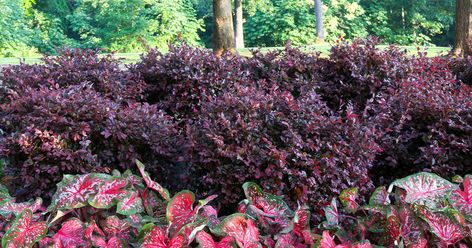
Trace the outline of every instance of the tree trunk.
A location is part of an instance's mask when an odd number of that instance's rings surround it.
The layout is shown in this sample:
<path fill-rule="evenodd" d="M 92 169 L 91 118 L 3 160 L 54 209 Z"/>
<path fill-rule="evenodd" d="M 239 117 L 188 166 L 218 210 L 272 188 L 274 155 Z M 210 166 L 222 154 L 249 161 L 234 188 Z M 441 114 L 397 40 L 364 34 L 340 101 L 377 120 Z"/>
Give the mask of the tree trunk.
<path fill-rule="evenodd" d="M 455 20 L 456 24 L 455 31 L 455 43 L 453 53 L 458 56 L 465 56 L 472 55 L 472 0 L 456 0 L 456 16 Z"/>
<path fill-rule="evenodd" d="M 213 0 L 214 27 L 213 36 L 213 50 L 216 55 L 219 56 L 226 52 L 235 53 L 235 43 L 233 27 L 232 14 L 232 9 L 231 0 Z"/>
<path fill-rule="evenodd" d="M 316 29 L 317 37 L 318 41 L 324 41 L 325 37 L 324 31 L 323 20 L 323 13 L 322 0 L 315 0 L 315 7 L 316 25 Z"/>
<path fill-rule="evenodd" d="M 236 48 L 243 48 L 245 47 L 244 42 L 243 23 L 243 15 L 242 0 L 234 0 L 235 8 L 235 38 Z"/>

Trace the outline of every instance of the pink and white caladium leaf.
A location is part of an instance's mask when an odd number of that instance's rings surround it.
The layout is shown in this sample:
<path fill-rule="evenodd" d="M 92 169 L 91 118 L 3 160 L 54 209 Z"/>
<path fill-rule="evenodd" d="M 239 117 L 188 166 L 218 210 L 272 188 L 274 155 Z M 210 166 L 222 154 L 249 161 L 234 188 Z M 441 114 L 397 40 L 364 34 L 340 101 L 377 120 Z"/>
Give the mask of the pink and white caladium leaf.
<path fill-rule="evenodd" d="M 30 210 L 26 209 L 23 213 L 16 217 L 10 228 L 9 227 L 2 239 L 2 247 L 9 248 L 26 248 L 31 247 L 45 236 L 47 232 L 47 226 L 45 222 L 33 222 L 33 214 Z"/>
<path fill-rule="evenodd" d="M 138 160 L 136 160 L 136 163 L 139 170 L 147 187 L 148 188 L 152 189 L 158 192 L 164 200 L 168 201 L 171 198 L 170 195 L 169 191 L 156 182 L 151 179 L 149 175 L 145 170 L 145 167 L 143 163 Z"/>
<path fill-rule="evenodd" d="M 328 231 L 324 231 L 322 235 L 322 238 L 320 242 L 319 248 L 348 248 L 351 246 L 346 244 L 336 245 L 336 244 L 333 238 L 329 233 Z"/>
<path fill-rule="evenodd" d="M 197 241 L 201 248 L 233 248 L 234 238 L 230 236 L 223 237 L 220 241 L 217 242 L 213 240 L 213 237 L 209 234 L 204 231 L 201 231 L 197 233 L 196 237 Z"/>
<path fill-rule="evenodd" d="M 96 208 L 104 209 L 108 209 L 115 205 L 118 201 L 125 197 L 128 193 L 125 188 L 128 184 L 128 180 L 121 178 L 113 178 L 115 179 L 103 181 L 102 183 L 98 185 L 98 192 L 90 197 L 87 202 L 92 206 Z"/>
<path fill-rule="evenodd" d="M 337 206 L 337 202 L 335 198 L 333 198 L 330 205 L 324 208 L 325 218 L 326 216 L 326 221 L 324 222 L 323 223 L 324 228 L 330 229 L 334 229 L 338 227 L 339 223 L 339 214 Z"/>
<path fill-rule="evenodd" d="M 127 215 L 133 215 L 138 214 L 143 212 L 144 210 L 142 199 L 137 191 L 128 191 L 126 195 L 118 201 L 117 207 L 116 210 L 118 214 Z"/>
<path fill-rule="evenodd" d="M 423 238 L 423 234 L 420 222 L 411 209 L 408 206 L 404 205 L 398 209 L 393 206 L 389 208 L 387 215 L 386 228 L 385 226 L 386 234 L 386 240 L 387 244 L 392 245 L 396 242 L 403 240 L 407 248 L 416 243 Z"/>
<path fill-rule="evenodd" d="M 430 229 L 430 232 L 434 234 L 439 240 L 441 245 L 446 247 L 455 244 L 464 238 L 464 230 L 462 226 L 454 219 L 445 214 L 437 212 L 437 213 L 431 211 L 423 207 L 419 207 L 417 211 L 419 215 L 428 225 Z"/>
<path fill-rule="evenodd" d="M 452 206 L 459 211 L 468 218 L 472 218 L 472 175 L 467 175 L 463 181 L 463 191 L 459 188 L 453 191 L 449 198 L 449 200 Z"/>
<path fill-rule="evenodd" d="M 451 193 L 453 191 L 457 189 L 457 185 L 450 182 L 432 173 L 422 172 L 394 181 L 389 188 L 389 192 L 391 192 L 394 185 L 395 186 L 404 189 L 406 192 L 405 201 L 408 203 L 422 205 L 426 206 L 432 209 L 436 209 L 439 208 Z"/>
<path fill-rule="evenodd" d="M 129 239 L 131 231 L 132 231 L 131 225 L 125 220 L 123 220 L 114 215 L 112 216 L 108 216 L 102 224 L 103 230 L 107 237 L 116 237 L 127 240 Z"/>
<path fill-rule="evenodd" d="M 275 196 L 267 193 L 262 190 L 256 183 L 251 182 L 247 182 L 243 184 L 243 189 L 246 197 L 248 201 L 248 208 L 246 212 L 254 217 L 258 218 L 261 223 L 278 224 L 282 226 L 282 227 L 286 227 L 289 222 L 294 215 L 293 211 L 292 211 L 281 197 Z"/>
<path fill-rule="evenodd" d="M 383 187 L 379 187 L 374 191 L 369 200 L 369 204 L 370 206 L 381 205 L 383 206 L 390 205 L 391 202 L 389 198 L 389 194 L 385 186 L 381 186 Z"/>
<path fill-rule="evenodd" d="M 60 248 L 65 247 L 63 248 L 69 247 L 73 248 L 77 247 L 81 247 L 85 246 L 88 242 L 84 239 L 85 237 L 85 226 L 83 222 L 76 218 L 73 218 L 63 223 L 60 230 L 53 236 L 54 247 Z"/>
<path fill-rule="evenodd" d="M 88 223 L 87 227 L 86 227 L 84 235 L 86 239 L 91 240 L 96 235 L 101 237 L 105 236 L 105 234 L 96 223 L 95 220 L 92 220 L 92 221 Z"/>
<path fill-rule="evenodd" d="M 359 208 L 359 204 L 357 203 L 358 193 L 358 189 L 356 188 L 350 188 L 342 191 L 339 197 L 340 200 L 343 205 L 347 211 L 351 213 L 355 213 L 358 209 Z"/>
<path fill-rule="evenodd" d="M 233 214 L 225 218 L 213 231 L 216 235 L 221 236 L 228 236 L 233 237 L 238 247 L 243 248 L 248 248 L 263 247 L 260 243 L 259 236 L 259 231 L 255 225 L 254 221 L 244 214 Z"/>
<path fill-rule="evenodd" d="M 292 233 L 299 238 L 303 240 L 305 245 L 312 245 L 314 241 L 314 238 L 311 231 L 310 226 L 310 216 L 311 214 L 307 207 L 299 207 L 295 212 L 295 213 L 293 220 L 292 219 L 293 227 Z"/>
<path fill-rule="evenodd" d="M 167 220 L 169 224 L 169 233 L 172 235 L 180 231 L 183 226 L 196 220 L 196 213 L 193 207 L 195 199 L 195 195 L 190 191 L 184 191 L 178 192 L 168 203 L 166 213 Z"/>
<path fill-rule="evenodd" d="M 185 238 L 184 236 L 180 234 L 175 236 L 170 239 L 168 239 L 166 235 L 164 230 L 160 227 L 156 226 L 152 226 L 152 228 L 151 229 L 146 231 L 144 236 L 143 241 L 140 247 L 143 248 L 181 248 L 185 246 Z"/>
<path fill-rule="evenodd" d="M 98 192 L 98 187 L 105 179 L 109 179 L 110 176 L 102 174 L 85 174 L 76 176 L 70 175 L 64 175 L 63 180 L 57 184 L 57 189 L 55 193 L 52 198 L 51 204 L 48 208 L 48 211 L 79 208 L 87 205 L 87 202 L 90 197 Z"/>
<path fill-rule="evenodd" d="M 126 246 L 125 242 L 121 239 L 117 237 L 112 237 L 107 241 L 105 238 L 101 237 L 93 237 L 92 239 L 92 243 L 94 247 L 101 248 L 125 248 Z"/>
<path fill-rule="evenodd" d="M 0 204 L 0 215 L 4 217 L 5 218 L 9 218 L 13 215 L 17 215 L 21 214 L 24 210 L 28 209 L 32 212 L 34 213 L 41 209 L 42 208 L 42 204 L 43 202 L 41 198 L 36 198 L 36 200 L 34 201 L 20 203 L 16 203 L 14 202 L 10 199 L 3 200 Z"/>

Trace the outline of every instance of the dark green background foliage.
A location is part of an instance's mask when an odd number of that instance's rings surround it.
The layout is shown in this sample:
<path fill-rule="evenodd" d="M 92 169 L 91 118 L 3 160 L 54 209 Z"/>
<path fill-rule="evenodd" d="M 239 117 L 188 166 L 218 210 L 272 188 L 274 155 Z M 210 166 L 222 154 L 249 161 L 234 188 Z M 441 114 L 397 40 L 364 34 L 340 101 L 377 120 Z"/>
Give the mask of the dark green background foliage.
<path fill-rule="evenodd" d="M 212 21 L 212 2 L 207 0 L 0 0 L 0 25 L 0 56 L 25 56 L 37 53 L 54 53 L 57 47 L 100 48 L 106 51 L 135 52 L 143 51 L 147 46 L 162 48 L 166 48 L 168 43 L 184 40 L 193 45 L 211 47 Z M 378 36 L 386 43 L 392 43 L 402 45 L 436 45 L 447 46 L 453 43 L 454 1 L 446 0 L 429 1 L 395 0 L 372 1 L 368 0 L 324 0 L 324 23 L 327 42 L 333 42 L 341 37 L 349 40 L 370 35 Z M 253 47 L 270 46 L 284 46 L 289 40 L 295 45 L 311 45 L 316 43 L 314 0 L 243 0 L 245 42 L 247 46 Z"/>

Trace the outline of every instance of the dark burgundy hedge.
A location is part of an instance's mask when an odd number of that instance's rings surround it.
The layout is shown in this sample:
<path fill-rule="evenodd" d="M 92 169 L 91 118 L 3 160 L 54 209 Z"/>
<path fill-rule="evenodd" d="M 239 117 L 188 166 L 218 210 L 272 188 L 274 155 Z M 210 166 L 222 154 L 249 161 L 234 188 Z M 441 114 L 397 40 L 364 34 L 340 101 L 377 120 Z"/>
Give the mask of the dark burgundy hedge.
<path fill-rule="evenodd" d="M 63 174 L 131 167 L 135 158 L 143 160 L 153 176 L 172 189 L 189 188 L 201 195 L 210 192 L 219 194 L 223 204 L 238 202 L 242 182 L 250 180 L 256 181 L 273 193 L 282 194 L 292 203 L 307 202 L 319 209 L 346 187 L 359 187 L 362 193 L 379 184 L 419 171 L 434 171 L 445 177 L 471 172 L 472 142 L 472 91 L 468 85 L 472 66 L 470 58 L 460 59 L 445 57 L 428 58 L 423 54 L 408 56 L 396 46 L 378 50 L 376 38 L 346 43 L 342 41 L 333 47 L 329 57 L 304 52 L 289 46 L 282 50 L 266 53 L 254 50 L 251 57 L 228 56 L 216 57 L 210 51 L 186 46 L 171 46 L 168 54 L 150 51 L 136 64 L 127 67 L 108 56 L 100 57 L 93 51 L 66 50 L 59 57 L 47 57 L 42 65 L 23 65 L 7 67 L 1 76 L 0 99 L 1 158 L 6 159 L 6 172 L 17 178 L 16 182 L 34 190 L 25 195 L 50 190 Z"/>

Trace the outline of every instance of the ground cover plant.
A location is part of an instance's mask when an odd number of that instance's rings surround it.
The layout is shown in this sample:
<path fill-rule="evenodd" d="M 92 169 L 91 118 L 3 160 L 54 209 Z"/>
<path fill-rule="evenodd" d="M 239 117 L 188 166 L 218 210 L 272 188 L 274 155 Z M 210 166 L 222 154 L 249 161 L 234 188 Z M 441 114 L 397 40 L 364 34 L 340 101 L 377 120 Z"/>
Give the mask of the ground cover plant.
<path fill-rule="evenodd" d="M 191 191 L 185 190 L 172 194 L 150 178 L 143 164 L 137 160 L 140 177 L 128 171 L 121 173 L 115 169 L 111 174 L 95 173 L 76 175 L 64 175 L 48 207 L 44 206 L 41 198 L 27 202 L 17 203 L 4 186 L 0 187 L 1 198 L 0 205 L 2 247 L 194 247 L 198 245 L 202 247 L 316 247 L 324 248 L 339 247 L 372 247 L 429 247 L 433 245 L 463 247 L 470 245 L 472 241 L 470 233 L 472 203 L 470 203 L 472 176 L 456 177 L 454 184 L 432 173 L 419 173 L 394 181 L 389 188 L 379 187 L 373 192 L 367 205 L 358 204 L 358 188 L 345 189 L 338 198 L 332 198 L 331 204 L 324 209 L 325 221 L 311 224 L 309 206 L 300 205 L 293 211 L 280 197 L 267 193 L 256 183 L 250 182 L 243 183 L 244 197 L 235 213 L 225 216 L 218 215 L 215 202 L 220 200 L 217 195 L 211 195 L 196 202 L 196 196 Z"/>
<path fill-rule="evenodd" d="M 111 57 L 100 57 L 94 51 L 66 50 L 59 57 L 48 57 L 43 64 L 31 65 L 23 64 L 4 68 L 0 78 L 0 161 L 4 161 L 4 183 L 12 195 L 20 200 L 41 196 L 46 204 L 51 201 L 57 184 L 64 174 L 110 173 L 115 169 L 136 171 L 133 161 L 138 158 L 147 165 L 150 176 L 172 191 L 189 189 L 199 196 L 219 194 L 217 205 L 225 215 L 234 212 L 233 207 L 242 199 L 244 182 L 254 181 L 269 193 L 282 196 L 292 210 L 297 209 L 297 203 L 307 204 L 312 212 L 311 221 L 322 222 L 325 207 L 330 205 L 332 199 L 348 188 L 358 188 L 358 205 L 366 204 L 375 187 L 421 171 L 435 173 L 446 178 L 470 173 L 472 149 L 472 90 L 466 83 L 471 66 L 470 59 L 457 59 L 445 56 L 429 58 L 422 53 L 411 57 L 398 48 L 377 49 L 377 39 L 371 38 L 350 43 L 340 42 L 333 47 L 329 57 L 303 52 L 288 45 L 284 50 L 265 53 L 254 51 L 251 57 L 231 56 L 216 57 L 211 52 L 185 45 L 171 46 L 168 53 L 147 52 L 137 64 L 125 66 Z"/>

